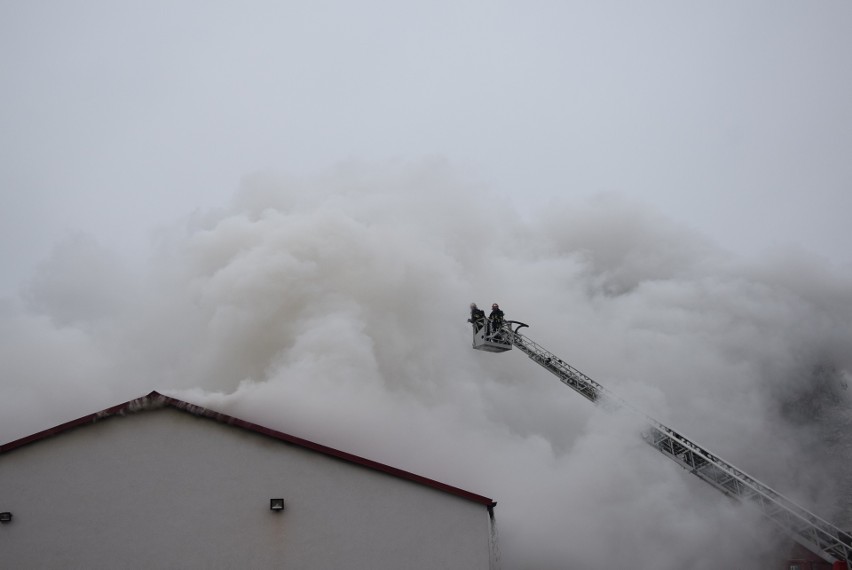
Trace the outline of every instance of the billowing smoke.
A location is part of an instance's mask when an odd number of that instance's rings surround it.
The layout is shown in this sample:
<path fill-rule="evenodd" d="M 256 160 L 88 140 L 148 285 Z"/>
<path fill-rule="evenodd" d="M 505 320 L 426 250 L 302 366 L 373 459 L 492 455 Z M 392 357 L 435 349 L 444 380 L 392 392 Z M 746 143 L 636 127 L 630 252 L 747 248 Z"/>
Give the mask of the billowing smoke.
<path fill-rule="evenodd" d="M 516 351 L 498 355 L 471 351 L 466 306 L 499 302 L 509 318 L 529 323 L 528 335 L 643 410 L 832 521 L 851 527 L 852 499 L 847 469 L 851 459 L 852 279 L 804 252 L 777 251 L 758 261 L 743 260 L 642 206 L 614 197 L 547 203 L 518 216 L 511 206 L 439 160 L 416 163 L 348 164 L 305 180 L 262 174 L 246 179 L 230 204 L 215 212 L 198 213 L 160 232 L 146 264 L 129 263 L 87 235 L 72 235 L 45 260 L 19 297 L 0 304 L 0 360 L 3 364 L 0 433 L 4 442 L 155 390 L 495 498 L 503 568 L 539 569 L 632 567 L 665 569 L 767 566 L 778 556 L 779 542 L 754 514 L 732 503 L 643 444 L 633 420 L 599 410 Z"/>

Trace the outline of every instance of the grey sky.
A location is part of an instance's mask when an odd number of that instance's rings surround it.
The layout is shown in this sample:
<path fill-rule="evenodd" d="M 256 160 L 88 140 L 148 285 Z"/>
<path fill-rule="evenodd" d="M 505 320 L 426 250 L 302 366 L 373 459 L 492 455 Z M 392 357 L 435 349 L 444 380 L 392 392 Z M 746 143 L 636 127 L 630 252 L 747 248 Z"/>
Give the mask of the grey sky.
<path fill-rule="evenodd" d="M 503 303 L 507 316 L 533 322 L 532 337 L 639 406 L 832 520 L 852 521 L 852 491 L 841 474 L 849 460 L 852 320 L 850 230 L 852 155 L 852 5 L 847 2 L 642 2 L 309 2 L 53 2 L 0 2 L 0 373 L 0 437 L 4 442 L 155 389 L 495 497 L 508 567 L 562 568 L 568 556 L 586 568 L 616 566 L 629 555 L 642 567 L 702 569 L 767 558 L 753 521 L 623 434 L 632 427 L 607 418 L 517 354 L 483 355 L 470 350 L 465 311 L 470 301 Z"/>
<path fill-rule="evenodd" d="M 143 252 L 154 225 L 225 203 L 243 176 L 258 171 L 308 173 L 350 158 L 376 160 L 443 155 L 489 186 L 501 205 L 509 198 L 517 208 L 555 196 L 611 192 L 632 196 L 734 250 L 752 254 L 777 244 L 796 244 L 847 265 L 852 167 L 852 61 L 852 6 L 847 2 L 715 2 L 710 4 L 603 2 L 144 2 L 0 2 L 0 123 L 3 290 L 12 291 L 66 230 L 84 230 L 116 247 Z"/>

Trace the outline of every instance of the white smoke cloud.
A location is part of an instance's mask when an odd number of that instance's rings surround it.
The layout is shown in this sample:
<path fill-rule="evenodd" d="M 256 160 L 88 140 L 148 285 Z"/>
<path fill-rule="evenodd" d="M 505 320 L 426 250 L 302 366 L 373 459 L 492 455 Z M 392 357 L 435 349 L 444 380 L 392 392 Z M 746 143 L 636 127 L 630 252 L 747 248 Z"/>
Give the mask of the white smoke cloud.
<path fill-rule="evenodd" d="M 739 467 L 828 518 L 849 525 L 852 500 L 842 473 L 850 459 L 851 279 L 806 253 L 781 251 L 758 263 L 735 258 L 684 227 L 615 196 L 550 204 L 522 220 L 484 188 L 437 159 L 417 163 L 347 164 L 307 180 L 262 174 L 247 178 L 229 206 L 196 215 L 160 234 L 151 259 L 144 267 L 128 267 L 106 247 L 84 236 L 71 236 L 44 262 L 19 300 L 8 300 L 0 311 L 0 362 L 4 363 L 0 429 L 5 442 L 156 389 L 183 399 L 468 489 L 495 498 L 504 568 L 604 568 L 624 565 L 663 569 L 766 565 L 777 553 L 769 533 L 750 512 L 733 505 L 646 446 L 631 419 L 597 410 L 517 352 L 495 355 L 471 351 L 466 309 L 469 302 L 500 302 L 508 317 L 531 324 L 528 335 L 655 417 L 699 441 Z"/>

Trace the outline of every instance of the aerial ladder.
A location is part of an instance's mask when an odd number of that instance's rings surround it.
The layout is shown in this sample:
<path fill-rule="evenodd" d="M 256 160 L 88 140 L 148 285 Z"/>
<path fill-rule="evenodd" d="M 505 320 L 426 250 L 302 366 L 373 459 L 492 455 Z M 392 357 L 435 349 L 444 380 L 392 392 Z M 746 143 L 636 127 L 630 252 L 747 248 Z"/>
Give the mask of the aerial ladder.
<path fill-rule="evenodd" d="M 518 331 L 529 325 L 516 321 L 504 321 L 493 326 L 489 321 L 473 322 L 473 349 L 498 353 L 517 348 L 535 362 L 557 377 L 564 384 L 592 402 L 610 410 L 628 410 L 641 415 L 645 426 L 641 433 L 642 439 L 668 458 L 727 496 L 756 508 L 797 542 L 832 565 L 832 570 L 852 570 L 852 535 L 838 528 L 777 492 L 683 435 L 642 413 L 592 379 Z"/>

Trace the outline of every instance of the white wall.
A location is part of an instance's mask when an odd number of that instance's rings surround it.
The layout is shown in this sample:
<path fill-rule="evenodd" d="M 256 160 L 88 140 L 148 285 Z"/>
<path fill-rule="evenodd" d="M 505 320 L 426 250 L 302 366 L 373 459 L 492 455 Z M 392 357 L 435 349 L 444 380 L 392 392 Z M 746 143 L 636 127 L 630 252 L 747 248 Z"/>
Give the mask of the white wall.
<path fill-rule="evenodd" d="M 488 570 L 490 519 L 485 506 L 434 489 L 177 410 L 165 408 L 110 419 L 11 451 L 0 458 L 0 511 L 12 511 L 14 521 L 0 526 L 0 564 L 5 568 L 180 568 L 429 569 Z M 282 496 L 286 502 L 285 513 L 272 513 L 268 499 Z"/>

